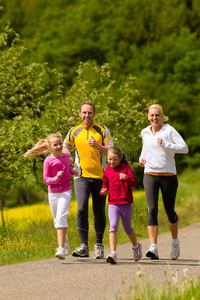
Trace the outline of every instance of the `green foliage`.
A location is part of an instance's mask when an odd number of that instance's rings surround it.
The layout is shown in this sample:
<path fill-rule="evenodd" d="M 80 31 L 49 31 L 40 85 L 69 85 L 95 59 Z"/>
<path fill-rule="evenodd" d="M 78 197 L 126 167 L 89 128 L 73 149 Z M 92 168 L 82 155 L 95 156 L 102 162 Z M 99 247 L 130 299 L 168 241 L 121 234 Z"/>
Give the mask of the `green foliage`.
<path fill-rule="evenodd" d="M 137 77 L 137 82 L 141 87 L 146 99 L 153 99 L 163 105 L 165 114 L 170 116 L 170 124 L 176 128 L 187 142 L 194 141 L 192 154 L 188 156 L 181 156 L 178 160 L 183 164 L 190 164 L 193 160 L 197 161 L 196 157 L 199 147 L 195 138 L 199 133 L 200 119 L 199 115 L 200 107 L 199 97 L 200 77 L 200 43 L 199 39 L 200 33 L 199 20 L 200 16 L 199 1 L 175 0 L 166 1 L 162 0 L 131 0 L 121 1 L 95 0 L 67 1 L 61 0 L 57 1 L 43 0 L 38 1 L 32 0 L 18 0 L 16 6 L 16 0 L 0 0 L 0 4 L 5 8 L 1 13 L 1 27 L 5 26 L 6 22 L 10 20 L 11 24 L 24 40 L 24 45 L 29 49 L 23 53 L 23 60 L 27 65 L 31 60 L 41 64 L 48 62 L 50 68 L 55 68 L 64 75 L 63 86 L 71 87 L 76 79 L 75 74 L 81 61 L 95 63 L 100 66 L 109 63 L 112 75 L 112 80 L 117 80 L 117 85 L 125 84 L 130 73 Z M 118 91 L 115 89 L 115 96 L 118 100 Z M 102 98 L 106 103 L 111 104 L 108 99 Z"/>
<path fill-rule="evenodd" d="M 56 231 L 53 224 L 53 220 L 44 221 L 43 212 L 40 222 L 29 218 L 27 225 L 27 220 L 22 227 L 18 228 L 21 223 L 17 220 L 6 221 L 6 226 L 4 228 L 0 226 L 0 265 L 15 263 L 18 263 L 24 261 L 36 260 L 55 256 L 55 249 L 57 245 Z M 179 218 L 179 227 L 182 228 L 199 221 L 200 202 L 199 201 L 200 196 L 199 181 L 200 169 L 187 169 L 179 178 L 179 186 L 176 204 L 176 208 Z M 132 222 L 138 239 L 147 238 L 148 234 L 146 227 L 148 211 L 146 199 L 144 191 L 138 192 L 133 192 L 134 198 Z M 78 246 L 80 242 L 78 235 L 76 223 L 76 211 L 70 210 L 68 222 L 69 226 L 67 232 L 69 239 L 70 247 L 73 249 Z M 161 199 L 159 199 L 159 233 L 169 232 L 169 226 L 163 204 Z M 95 237 L 93 212 L 91 207 L 89 210 L 89 248 L 93 250 Z M 124 232 L 121 221 L 119 224 L 118 239 L 118 244 L 122 244 L 130 241 L 128 237 Z M 105 247 L 109 247 L 109 233 L 108 208 L 108 204 L 106 204 L 106 211 L 107 225 L 104 236 L 104 243 Z M 21 215 L 19 208 L 15 208 L 15 215 Z M 31 212 L 32 207 L 28 206 L 30 210 Z"/>
<path fill-rule="evenodd" d="M 0 150 L 0 192 L 3 196 L 19 182 L 23 182 L 26 177 L 30 172 L 31 167 L 34 171 L 36 175 L 37 165 L 41 163 L 41 158 L 29 161 L 24 165 L 25 161 L 23 155 L 27 150 L 28 146 L 33 143 L 36 137 L 42 135 L 45 129 L 41 127 L 39 119 L 47 104 L 51 99 L 52 95 L 52 89 L 56 87 L 58 97 L 62 92 L 62 88 L 60 84 L 61 80 L 61 76 L 55 70 L 51 70 L 46 64 L 33 63 L 29 65 L 25 65 L 20 59 L 21 55 L 25 51 L 24 47 L 20 45 L 20 37 L 8 25 L 0 36 L 0 99 L 0 121 L 1 128 L 0 137 L 1 141 Z"/>
<path fill-rule="evenodd" d="M 112 79 L 109 65 L 105 64 L 100 67 L 94 63 L 80 63 L 74 83 L 64 97 L 62 76 L 56 71 L 50 69 L 46 63 L 41 64 L 37 63 L 33 63 L 29 65 L 25 65 L 21 59 L 22 54 L 25 50 L 21 43 L 19 36 L 8 25 L 0 37 L 1 42 L 0 65 L 0 73 L 1 77 L 0 86 L 0 92 L 1 96 L 0 100 L 1 108 L 0 112 L 1 128 L 0 136 L 2 141 L 0 148 L 1 167 L 0 180 L 1 180 L 0 189 L 1 195 L 6 194 L 8 190 L 15 188 L 20 183 L 37 184 L 46 189 L 42 177 L 42 171 L 44 156 L 37 157 L 33 159 L 24 159 L 23 154 L 37 142 L 52 132 L 59 131 L 65 136 L 68 130 L 73 126 L 81 122 L 79 115 L 79 110 L 80 104 L 84 101 L 91 101 L 96 105 L 97 113 L 96 120 L 108 126 L 110 130 L 115 143 L 127 150 L 128 143 L 138 142 L 139 138 L 138 134 L 143 127 L 146 120 L 145 111 L 147 105 L 141 94 L 134 77 L 129 76 L 122 86 Z"/>
<path fill-rule="evenodd" d="M 195 166 L 200 164 L 199 155 L 199 133 L 200 119 L 199 115 L 200 59 L 200 29 L 199 22 L 200 12 L 198 0 L 189 1 L 139 0 L 116 1 L 98 0 L 65 1 L 33 0 L 0 0 L 0 4 L 4 9 L 0 11 L 0 28 L 5 28 L 0 36 L 0 103 L 1 137 L 2 143 L 0 147 L 1 191 L 16 187 L 16 182 L 27 180 L 33 185 L 33 173 L 38 183 L 42 185 L 42 165 L 44 157 L 24 160 L 23 153 L 41 138 L 53 131 L 58 130 L 65 136 L 70 127 L 79 123 L 78 108 L 82 101 L 87 100 L 94 102 L 97 109 L 96 120 L 106 125 L 110 130 L 116 144 L 128 153 L 129 159 L 132 163 L 138 160 L 141 145 L 139 136 L 141 128 L 146 125 L 145 118 L 146 107 L 151 99 L 163 105 L 165 114 L 170 116 L 170 124 L 178 130 L 191 148 L 189 156 L 178 156 L 178 168 L 187 165 Z M 9 19 L 14 31 L 7 23 Z M 23 40 L 22 44 L 19 33 Z M 58 73 L 54 68 L 63 74 Z"/>
<path fill-rule="evenodd" d="M 129 288 L 129 290 L 126 289 L 124 284 L 125 284 L 124 280 L 122 281 L 123 287 L 123 294 L 116 296 L 116 299 L 124 300 L 127 299 L 133 300 L 137 299 L 146 300 L 161 300 L 159 299 L 166 300 L 198 300 L 200 295 L 200 277 L 198 276 L 194 280 L 191 277 L 189 269 L 184 269 L 184 276 L 181 280 L 181 284 L 178 284 L 178 277 L 181 276 L 177 270 L 175 274 L 173 273 L 168 276 L 168 272 L 164 270 L 165 280 L 163 283 L 159 285 L 153 280 L 145 277 L 146 275 L 139 264 L 138 271 L 134 278 L 133 283 Z"/>
<path fill-rule="evenodd" d="M 134 143 L 139 141 L 139 131 L 143 128 L 146 117 L 144 113 L 147 109 L 147 103 L 143 98 L 137 85 L 135 77 L 129 76 L 123 85 L 119 85 L 118 82 L 114 81 L 110 72 L 109 65 L 105 64 L 99 67 L 95 64 L 81 63 L 77 71 L 78 75 L 75 82 L 67 92 L 66 97 L 58 99 L 58 100 L 55 106 L 49 102 L 44 113 L 44 118 L 50 119 L 54 119 L 54 124 L 51 124 L 52 130 L 56 130 L 60 131 L 64 134 L 73 126 L 74 126 L 81 122 L 79 115 L 79 108 L 82 102 L 86 101 L 90 101 L 94 103 L 96 108 L 96 121 L 100 122 L 108 127 L 113 137 L 115 143 L 123 143 L 126 151 L 126 145 L 127 139 Z"/>

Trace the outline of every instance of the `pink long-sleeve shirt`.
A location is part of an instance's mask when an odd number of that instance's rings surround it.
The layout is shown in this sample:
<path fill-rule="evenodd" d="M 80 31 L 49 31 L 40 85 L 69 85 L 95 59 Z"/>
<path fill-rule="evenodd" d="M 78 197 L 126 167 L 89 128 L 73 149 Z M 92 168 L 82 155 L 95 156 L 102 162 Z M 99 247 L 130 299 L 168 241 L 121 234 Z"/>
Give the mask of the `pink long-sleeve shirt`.
<path fill-rule="evenodd" d="M 62 156 L 58 157 L 50 157 L 50 155 L 46 158 L 44 162 L 43 173 L 43 177 L 44 183 L 48 185 L 48 191 L 51 193 L 59 193 L 64 192 L 71 189 L 70 174 L 72 175 L 72 170 L 73 170 L 70 164 L 70 156 L 68 153 L 64 153 Z M 60 179 L 57 175 L 58 170 L 59 171 L 64 171 L 62 176 Z"/>
<path fill-rule="evenodd" d="M 131 169 L 127 164 L 122 163 L 114 168 L 110 166 L 108 166 L 105 170 L 103 177 L 103 183 L 102 188 L 110 189 L 109 190 L 109 195 L 108 200 L 109 204 L 113 204 L 117 205 L 128 204 L 133 203 L 133 196 L 131 187 L 136 187 L 137 185 L 137 180 L 133 173 Z M 123 173 L 126 174 L 125 180 L 123 180 L 119 179 L 119 173 Z"/>

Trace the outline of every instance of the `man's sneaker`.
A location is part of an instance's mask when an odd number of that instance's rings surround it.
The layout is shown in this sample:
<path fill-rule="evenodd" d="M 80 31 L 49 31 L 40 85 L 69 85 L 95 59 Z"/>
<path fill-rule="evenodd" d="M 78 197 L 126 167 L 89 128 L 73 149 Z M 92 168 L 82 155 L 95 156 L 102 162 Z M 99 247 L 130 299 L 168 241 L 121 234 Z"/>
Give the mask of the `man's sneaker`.
<path fill-rule="evenodd" d="M 88 245 L 84 244 L 80 244 L 82 245 L 78 247 L 74 250 L 76 251 L 73 251 L 72 256 L 77 257 L 89 257 L 89 250 Z"/>
<path fill-rule="evenodd" d="M 157 247 L 151 245 L 149 249 L 146 253 L 146 257 L 150 257 L 152 259 L 159 259 L 159 257 Z"/>
<path fill-rule="evenodd" d="M 135 261 L 139 261 L 142 257 L 142 246 L 138 241 L 138 245 L 136 249 L 132 248 L 133 250 L 134 256 L 133 257 Z"/>
<path fill-rule="evenodd" d="M 115 264 L 117 261 L 117 255 L 115 251 L 115 253 L 111 252 L 110 253 L 106 258 L 106 260 L 108 263 Z"/>
<path fill-rule="evenodd" d="M 66 255 L 70 254 L 71 250 L 69 245 L 68 242 L 68 237 L 66 236 L 65 240 L 65 244 L 64 249 L 65 247 L 65 255 Z"/>
<path fill-rule="evenodd" d="M 179 244 L 172 244 L 172 246 L 171 259 L 174 260 L 179 259 L 177 258 L 181 255 L 180 254 Z"/>
<path fill-rule="evenodd" d="M 65 249 L 61 247 L 60 247 L 56 249 L 57 251 L 55 255 L 57 258 L 62 259 L 64 260 L 65 258 Z"/>
<path fill-rule="evenodd" d="M 94 250 L 95 252 L 94 258 L 97 259 L 105 258 L 104 257 L 104 245 L 102 244 L 95 244 Z"/>

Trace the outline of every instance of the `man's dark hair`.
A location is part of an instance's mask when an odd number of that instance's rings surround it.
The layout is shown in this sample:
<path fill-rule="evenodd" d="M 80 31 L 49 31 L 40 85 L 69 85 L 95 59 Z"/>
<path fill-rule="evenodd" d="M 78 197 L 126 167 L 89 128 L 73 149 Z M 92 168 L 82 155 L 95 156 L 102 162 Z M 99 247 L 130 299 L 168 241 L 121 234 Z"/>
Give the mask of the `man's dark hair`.
<path fill-rule="evenodd" d="M 93 103 L 89 102 L 83 102 L 80 107 L 80 113 L 81 111 L 82 106 L 86 104 L 92 106 L 93 108 L 94 114 L 95 112 L 95 105 Z"/>

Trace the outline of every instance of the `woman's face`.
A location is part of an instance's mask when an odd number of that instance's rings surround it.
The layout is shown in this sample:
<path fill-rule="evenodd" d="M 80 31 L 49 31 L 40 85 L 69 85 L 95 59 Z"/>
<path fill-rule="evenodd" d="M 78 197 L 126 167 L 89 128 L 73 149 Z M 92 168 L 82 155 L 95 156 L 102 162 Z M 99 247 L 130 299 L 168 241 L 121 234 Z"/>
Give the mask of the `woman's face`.
<path fill-rule="evenodd" d="M 163 125 L 162 124 L 163 114 L 160 114 L 158 109 L 154 108 L 152 108 L 151 110 L 150 108 L 148 115 L 148 119 L 150 122 L 152 126 L 152 127 L 159 128 Z"/>

